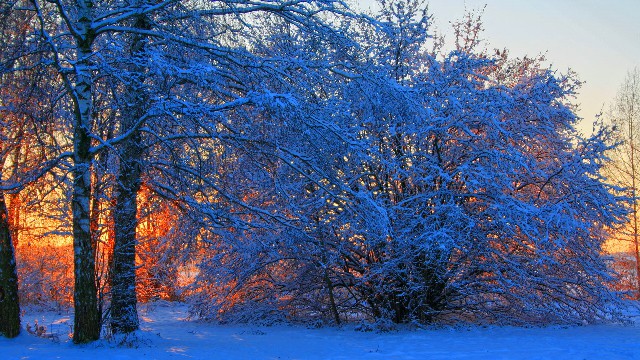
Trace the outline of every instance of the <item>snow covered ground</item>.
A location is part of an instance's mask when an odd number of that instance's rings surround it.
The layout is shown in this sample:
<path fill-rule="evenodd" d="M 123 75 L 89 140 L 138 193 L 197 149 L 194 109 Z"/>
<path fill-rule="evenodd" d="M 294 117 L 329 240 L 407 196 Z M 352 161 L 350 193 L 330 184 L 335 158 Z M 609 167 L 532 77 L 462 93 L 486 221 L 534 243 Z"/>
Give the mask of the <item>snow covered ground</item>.
<path fill-rule="evenodd" d="M 40 338 L 25 332 L 16 339 L 10 340 L 0 337 L 0 360 L 50 359 L 116 360 L 123 359 L 263 359 L 267 360 L 304 359 L 571 359 L 640 359 L 640 326 L 596 326 L 539 328 L 481 327 L 433 330 L 406 330 L 383 333 L 355 331 L 352 327 L 336 328 L 328 327 L 316 329 L 290 326 L 261 327 L 257 326 L 218 325 L 186 320 L 186 306 L 161 303 L 142 310 L 142 331 L 136 333 L 133 347 L 119 346 L 112 340 L 81 346 L 73 345 L 67 338 L 72 321 L 69 315 L 52 313 L 26 314 L 22 325 L 33 324 L 35 318 L 49 331 L 60 335 L 58 340 Z"/>

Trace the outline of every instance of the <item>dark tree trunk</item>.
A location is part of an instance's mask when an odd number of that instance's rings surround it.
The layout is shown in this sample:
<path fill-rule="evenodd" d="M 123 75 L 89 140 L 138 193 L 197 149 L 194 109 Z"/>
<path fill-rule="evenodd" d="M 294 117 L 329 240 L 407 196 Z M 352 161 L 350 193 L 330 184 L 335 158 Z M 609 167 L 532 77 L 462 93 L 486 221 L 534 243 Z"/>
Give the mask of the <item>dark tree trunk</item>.
<path fill-rule="evenodd" d="M 125 333 L 137 330 L 139 325 L 138 317 L 136 308 L 137 304 L 135 264 L 136 250 L 137 202 L 137 194 L 140 188 L 140 160 L 141 151 L 139 134 L 136 134 L 122 144 L 120 151 L 120 166 L 116 191 L 117 195 L 114 213 L 115 229 L 115 236 L 113 258 L 111 317 L 111 326 L 114 333 Z"/>
<path fill-rule="evenodd" d="M 144 58 L 145 40 L 142 36 L 134 35 L 131 41 L 131 54 L 135 64 L 131 68 L 131 77 L 127 86 L 127 106 L 121 119 L 120 131 L 127 132 L 132 131 L 132 135 L 124 140 L 118 148 L 119 169 L 116 187 L 116 205 L 114 211 L 115 233 L 113 257 L 112 297 L 111 308 L 111 328 L 114 333 L 127 333 L 139 329 L 139 321 L 137 312 L 136 269 L 135 261 L 136 257 L 137 195 L 141 185 L 141 161 L 143 152 L 142 139 L 138 128 L 147 106 L 148 95 L 146 97 L 144 66 L 140 64 Z M 139 16 L 133 27 L 150 30 L 150 24 L 146 16 Z"/>
<path fill-rule="evenodd" d="M 11 233 L 9 227 L 7 211 L 3 193 L 0 193 L 0 334 L 9 338 L 16 337 L 20 332 L 20 313 L 18 293 L 18 283 L 15 258 L 13 245 L 11 239 Z"/>
<path fill-rule="evenodd" d="M 331 312 L 335 322 L 338 326 L 341 322 L 334 295 L 334 288 L 333 283 L 330 278 L 328 268 L 324 268 L 324 280 L 327 287 L 329 298 Z"/>

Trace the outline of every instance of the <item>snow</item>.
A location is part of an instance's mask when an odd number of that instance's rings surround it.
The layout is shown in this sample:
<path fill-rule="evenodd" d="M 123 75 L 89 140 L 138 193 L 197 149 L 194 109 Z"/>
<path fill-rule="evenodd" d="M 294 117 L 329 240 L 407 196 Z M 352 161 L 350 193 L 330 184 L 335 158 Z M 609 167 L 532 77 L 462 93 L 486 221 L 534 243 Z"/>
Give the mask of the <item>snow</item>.
<path fill-rule="evenodd" d="M 72 319 L 69 314 L 43 313 L 27 313 L 23 318 L 23 326 L 37 318 L 40 325 L 45 325 L 48 331 L 59 335 L 59 341 L 34 336 L 24 331 L 17 339 L 0 338 L 0 358 L 5 359 L 71 359 L 109 360 L 132 359 L 263 359 L 267 360 L 308 359 L 522 359 L 640 359 L 640 325 L 608 325 L 569 327 L 525 328 L 503 327 L 462 327 L 428 330 L 402 330 L 382 333 L 357 331 L 351 326 L 339 328 L 331 327 L 313 328 L 279 325 L 275 326 L 221 325 L 188 320 L 186 305 L 160 303 L 141 307 L 141 330 L 127 339 L 103 340 L 87 345 L 73 345 L 67 336 Z"/>

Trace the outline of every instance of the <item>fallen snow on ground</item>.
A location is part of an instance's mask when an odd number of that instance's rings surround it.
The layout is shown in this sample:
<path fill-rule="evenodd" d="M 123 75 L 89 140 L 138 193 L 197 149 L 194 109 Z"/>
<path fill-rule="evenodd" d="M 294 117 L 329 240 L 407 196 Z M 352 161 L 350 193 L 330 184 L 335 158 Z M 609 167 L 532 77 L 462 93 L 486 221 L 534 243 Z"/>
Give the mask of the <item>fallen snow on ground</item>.
<path fill-rule="evenodd" d="M 47 331 L 57 336 L 51 339 L 37 337 L 24 331 L 18 338 L 10 340 L 0 337 L 0 358 L 8 360 L 47 359 L 117 360 L 122 359 L 263 359 L 268 360 L 311 359 L 522 359 L 640 359 L 640 326 L 620 326 L 616 325 L 571 327 L 527 328 L 502 327 L 426 330 L 406 330 L 381 333 L 356 331 L 351 327 L 339 328 L 327 327 L 315 329 L 291 326 L 259 326 L 219 325 L 187 320 L 186 306 L 161 303 L 141 310 L 141 330 L 132 338 L 108 341 L 104 340 L 84 346 L 73 345 L 68 338 L 72 319 L 68 314 L 44 313 L 28 314 L 23 317 L 24 327 L 28 322 L 33 326 L 34 320 L 47 327 Z"/>

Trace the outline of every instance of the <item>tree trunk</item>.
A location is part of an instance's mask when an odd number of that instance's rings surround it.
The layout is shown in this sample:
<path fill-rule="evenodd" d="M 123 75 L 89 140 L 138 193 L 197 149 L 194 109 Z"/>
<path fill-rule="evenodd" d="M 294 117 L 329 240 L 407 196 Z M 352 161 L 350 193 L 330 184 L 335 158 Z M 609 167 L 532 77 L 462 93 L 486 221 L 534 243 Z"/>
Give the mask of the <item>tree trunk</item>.
<path fill-rule="evenodd" d="M 635 159 L 635 149 L 633 135 L 634 137 L 634 126 L 633 121 L 629 121 L 630 140 L 629 138 L 630 146 L 631 169 L 633 208 L 632 220 L 633 224 L 633 240 L 636 269 L 636 299 L 640 299 L 640 264 L 639 241 L 638 214 L 638 202 L 636 198 L 637 194 Z"/>
<path fill-rule="evenodd" d="M 20 332 L 20 313 L 18 293 L 18 283 L 14 250 L 11 238 L 11 233 L 9 228 L 8 217 L 4 196 L 0 191 L 0 334 L 10 338 L 16 337 Z"/>
<path fill-rule="evenodd" d="M 120 166 L 116 191 L 117 195 L 114 213 L 115 233 L 113 260 L 111 316 L 111 327 L 114 333 L 126 333 L 137 330 L 139 325 L 137 311 L 136 276 L 135 272 L 137 211 L 137 194 L 140 188 L 140 164 L 139 159 L 141 154 L 140 135 L 136 134 L 123 143 L 120 151 Z"/>
<path fill-rule="evenodd" d="M 144 57 L 145 40 L 142 36 L 134 35 L 131 42 L 131 54 L 135 64 L 131 69 L 131 77 L 130 82 L 127 86 L 127 106 L 121 119 L 120 129 L 124 132 L 133 131 L 132 135 L 124 140 L 118 148 L 119 169 L 116 187 L 116 204 L 114 212 L 115 232 L 113 262 L 111 317 L 111 328 L 114 333 L 127 333 L 139 329 L 139 321 L 137 313 L 136 270 L 135 260 L 136 256 L 137 196 L 141 184 L 141 161 L 143 152 L 141 135 L 137 129 L 140 119 L 144 116 L 147 103 L 146 91 L 144 87 L 144 67 L 140 62 Z M 139 16 L 133 27 L 148 30 L 150 25 L 146 16 Z"/>
<path fill-rule="evenodd" d="M 336 324 L 340 325 L 341 323 L 335 300 L 334 293 L 334 287 L 329 275 L 329 270 L 325 266 L 324 273 L 324 280 L 327 287 L 328 295 L 329 295 L 330 307 L 332 315 Z"/>
<path fill-rule="evenodd" d="M 90 132 L 92 124 L 92 93 L 93 81 L 90 66 L 90 61 L 94 36 L 91 30 L 91 9 L 93 5 L 91 1 L 85 0 L 79 7 L 79 21 L 82 37 L 77 39 L 77 45 L 76 82 L 74 88 L 74 111 L 75 115 L 74 132 L 74 153 L 72 210 L 73 220 L 74 254 L 74 308 L 75 312 L 73 342 L 78 343 L 85 343 L 100 339 L 101 317 L 97 304 L 97 293 L 95 277 L 95 251 L 92 241 L 90 226 L 91 168 L 92 160 L 90 150 L 91 143 Z"/>
<path fill-rule="evenodd" d="M 94 170 L 92 174 L 93 193 L 91 201 L 91 228 L 92 240 L 95 250 L 95 271 L 99 311 L 102 315 L 111 292 L 113 261 L 113 250 L 115 234 L 113 216 L 115 205 L 115 197 L 113 193 L 115 186 L 112 182 L 105 180 L 109 157 L 107 152 L 100 152 L 94 160 Z M 112 120 L 106 134 L 99 134 L 104 138 L 109 139 L 113 137 L 113 128 L 116 122 Z"/>

